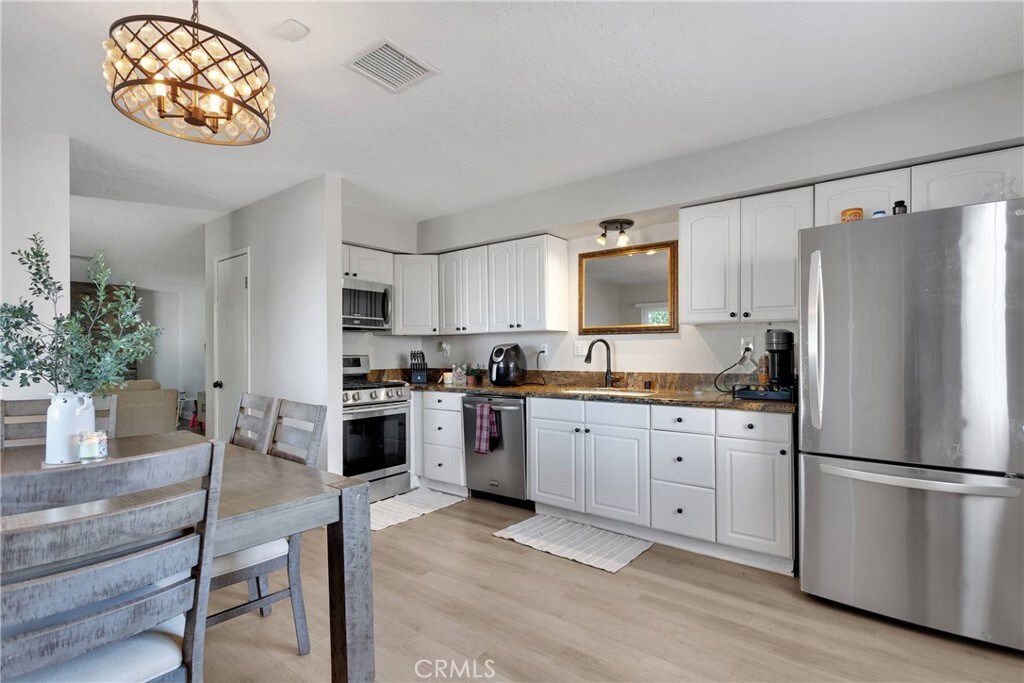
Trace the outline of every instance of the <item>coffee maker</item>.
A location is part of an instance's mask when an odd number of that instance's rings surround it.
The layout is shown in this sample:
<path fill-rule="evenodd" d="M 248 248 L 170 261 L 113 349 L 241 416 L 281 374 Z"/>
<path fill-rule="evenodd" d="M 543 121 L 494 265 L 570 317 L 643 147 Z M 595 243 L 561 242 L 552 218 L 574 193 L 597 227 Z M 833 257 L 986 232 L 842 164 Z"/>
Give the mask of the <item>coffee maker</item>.
<path fill-rule="evenodd" d="M 768 379 L 763 386 L 735 386 L 733 392 L 734 398 L 750 400 L 773 400 L 794 402 L 795 401 L 797 381 L 794 368 L 794 335 L 790 330 L 769 328 L 765 334 L 765 349 L 768 356 Z"/>

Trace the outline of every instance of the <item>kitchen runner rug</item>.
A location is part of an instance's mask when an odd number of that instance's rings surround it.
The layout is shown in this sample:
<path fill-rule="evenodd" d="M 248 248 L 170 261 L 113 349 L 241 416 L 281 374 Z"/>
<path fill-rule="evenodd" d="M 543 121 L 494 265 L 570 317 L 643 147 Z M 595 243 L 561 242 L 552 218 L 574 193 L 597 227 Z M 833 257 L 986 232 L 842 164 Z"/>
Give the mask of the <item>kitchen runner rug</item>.
<path fill-rule="evenodd" d="M 548 553 L 610 572 L 615 573 L 652 546 L 650 542 L 549 515 L 537 515 L 492 534 Z"/>
<path fill-rule="evenodd" d="M 376 531 L 461 502 L 464 498 L 435 491 L 422 487 L 409 492 L 387 499 L 375 502 L 370 505 L 371 530 Z"/>

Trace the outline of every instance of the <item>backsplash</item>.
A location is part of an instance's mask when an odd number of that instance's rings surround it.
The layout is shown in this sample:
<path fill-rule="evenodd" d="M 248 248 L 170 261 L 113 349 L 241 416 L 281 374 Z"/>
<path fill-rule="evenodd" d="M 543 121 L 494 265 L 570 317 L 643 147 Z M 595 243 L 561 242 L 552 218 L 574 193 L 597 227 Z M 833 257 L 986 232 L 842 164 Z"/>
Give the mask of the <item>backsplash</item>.
<path fill-rule="evenodd" d="M 645 382 L 651 383 L 649 388 L 655 391 L 690 393 L 697 391 L 715 392 L 714 381 L 717 373 L 675 373 L 625 372 L 615 374 L 615 388 L 646 389 Z M 554 371 L 544 370 L 539 372 L 531 370 L 528 374 L 526 384 L 589 388 L 595 388 L 604 386 L 604 372 L 566 371 Z M 375 370 L 370 373 L 371 381 L 390 380 L 399 380 L 410 381 L 409 369 L 399 368 Z M 756 376 L 729 374 L 722 377 L 719 384 L 724 387 L 729 387 L 734 383 L 752 383 L 756 381 Z M 451 368 L 433 368 L 428 371 L 428 384 L 438 384 L 442 373 Z M 481 388 L 492 386 L 485 377 Z"/>

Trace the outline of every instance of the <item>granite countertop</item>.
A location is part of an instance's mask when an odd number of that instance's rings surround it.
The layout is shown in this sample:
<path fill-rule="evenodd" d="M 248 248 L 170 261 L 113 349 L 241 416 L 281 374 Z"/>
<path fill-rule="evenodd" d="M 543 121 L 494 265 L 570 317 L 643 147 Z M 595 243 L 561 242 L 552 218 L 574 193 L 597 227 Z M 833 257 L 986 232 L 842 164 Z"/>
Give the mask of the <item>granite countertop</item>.
<path fill-rule="evenodd" d="M 656 390 L 642 396 L 627 396 L 611 394 L 583 394 L 571 393 L 576 387 L 557 385 L 527 384 L 516 387 L 498 387 L 488 384 L 481 386 L 447 385 L 435 383 L 423 385 L 411 385 L 411 389 L 419 391 L 436 391 L 480 395 L 496 395 L 520 398 L 531 397 L 558 398 L 562 399 L 611 402 L 727 409 L 773 413 L 792 414 L 796 413 L 796 405 L 789 402 L 737 400 L 730 395 L 714 391 L 676 391 Z M 583 390 L 593 390 L 594 387 L 578 387 Z"/>

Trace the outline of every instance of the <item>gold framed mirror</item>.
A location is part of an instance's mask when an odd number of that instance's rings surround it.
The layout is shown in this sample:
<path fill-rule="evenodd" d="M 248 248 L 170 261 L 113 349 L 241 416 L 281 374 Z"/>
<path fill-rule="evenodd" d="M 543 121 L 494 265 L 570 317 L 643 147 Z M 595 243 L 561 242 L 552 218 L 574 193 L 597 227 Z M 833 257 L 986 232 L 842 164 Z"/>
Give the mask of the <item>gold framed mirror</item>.
<path fill-rule="evenodd" d="M 678 244 L 675 240 L 579 254 L 579 334 L 586 335 L 666 333 L 678 331 Z"/>

